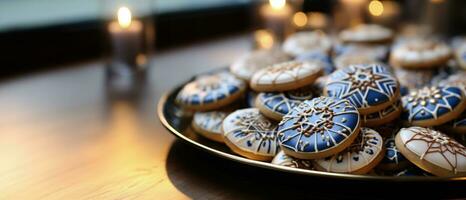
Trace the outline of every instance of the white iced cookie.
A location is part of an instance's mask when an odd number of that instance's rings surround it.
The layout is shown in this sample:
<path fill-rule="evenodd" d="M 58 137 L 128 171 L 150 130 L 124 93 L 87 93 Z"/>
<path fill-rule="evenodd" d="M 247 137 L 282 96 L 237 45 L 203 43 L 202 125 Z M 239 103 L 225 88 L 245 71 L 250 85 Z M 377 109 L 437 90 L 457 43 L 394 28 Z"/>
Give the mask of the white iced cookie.
<path fill-rule="evenodd" d="M 360 134 L 352 144 L 352 145 L 343 151 L 335 155 L 326 158 L 320 159 L 315 160 L 314 164 L 316 169 L 323 171 L 343 173 L 360 174 L 366 174 L 376 166 L 382 159 L 384 155 L 383 140 L 379 133 L 374 130 L 367 128 L 362 127 Z"/>
<path fill-rule="evenodd" d="M 332 46 L 331 40 L 326 35 L 326 34 L 321 31 L 308 31 L 304 32 L 298 32 L 294 34 L 289 36 L 285 41 L 283 45 L 283 50 L 287 53 L 295 56 L 314 51 L 329 52 Z"/>
<path fill-rule="evenodd" d="M 376 64 L 380 62 L 376 60 L 376 59 L 367 55 L 355 53 L 353 54 L 344 54 L 336 57 L 334 60 L 335 67 L 338 69 L 342 69 L 351 65 L 360 65 L 362 64 L 366 65 L 371 64 Z"/>
<path fill-rule="evenodd" d="M 292 58 L 282 51 L 277 49 L 273 49 L 271 50 L 259 50 L 251 52 L 237 59 L 230 67 L 230 71 L 236 76 L 244 80 L 249 81 L 252 76 L 256 71 L 274 64 L 279 63 L 290 60 Z"/>
<path fill-rule="evenodd" d="M 194 115 L 192 122 L 192 126 L 195 131 L 201 135 L 211 140 L 224 143 L 223 142 L 223 138 L 222 123 L 227 114 L 226 112 L 216 111 L 213 111 L 209 112 L 196 112 Z"/>
<path fill-rule="evenodd" d="M 379 25 L 373 24 L 363 24 L 344 30 L 339 34 L 340 39 L 344 42 L 359 43 L 382 43 L 391 41 L 393 36 L 393 32 L 389 29 Z"/>
<path fill-rule="evenodd" d="M 431 40 L 412 40 L 395 46 L 390 55 L 390 63 L 395 66 L 399 66 L 405 68 L 430 68 L 445 64 L 451 56 L 451 50 L 446 44 L 438 42 Z"/>
<path fill-rule="evenodd" d="M 222 125 L 224 133 L 224 140 L 227 146 L 234 152 L 245 157 L 255 160 L 269 161 L 279 152 L 279 147 L 277 140 L 276 124 L 269 120 L 261 114 L 257 108 L 247 108 L 238 110 L 228 115 L 224 120 Z"/>
<path fill-rule="evenodd" d="M 273 164 L 277 165 L 290 167 L 295 168 L 307 169 L 311 169 L 313 168 L 311 160 L 308 160 L 298 159 L 285 154 L 283 151 L 279 151 L 276 156 L 275 156 L 271 162 Z"/>
<path fill-rule="evenodd" d="M 465 147 L 448 136 L 440 132 L 426 128 L 420 127 L 411 127 L 409 128 L 404 128 L 400 130 L 395 139 L 396 146 L 401 153 L 410 161 L 420 168 L 437 176 L 466 176 L 466 149 Z"/>
<path fill-rule="evenodd" d="M 279 91 L 287 91 L 297 89 L 306 85 L 312 84 L 317 78 L 323 74 L 323 69 L 322 62 L 312 61 L 290 61 L 273 65 L 258 71 L 254 74 L 250 82 L 250 85 L 253 90 L 262 92 Z"/>

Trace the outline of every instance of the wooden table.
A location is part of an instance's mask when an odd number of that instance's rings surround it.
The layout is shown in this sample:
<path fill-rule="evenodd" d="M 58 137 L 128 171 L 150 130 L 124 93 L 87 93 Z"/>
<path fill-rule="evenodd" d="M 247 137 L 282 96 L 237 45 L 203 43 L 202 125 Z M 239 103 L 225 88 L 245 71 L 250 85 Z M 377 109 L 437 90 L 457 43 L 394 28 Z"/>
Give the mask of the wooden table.
<path fill-rule="evenodd" d="M 194 74 L 227 65 L 236 57 L 250 49 L 249 41 L 243 35 L 205 44 L 201 44 L 157 54 L 152 60 L 153 65 L 147 70 L 148 76 L 146 82 L 140 91 L 128 97 L 114 94 L 105 78 L 104 62 L 87 63 L 61 70 L 33 75 L 0 82 L 0 199 L 183 199 L 187 198 L 204 199 L 236 199 L 278 197 L 322 197 L 326 198 L 343 197 L 350 195 L 365 196 L 365 191 L 371 187 L 352 182 L 350 187 L 342 180 L 322 180 L 250 167 L 218 158 L 184 144 L 166 131 L 156 116 L 156 103 L 163 93 L 184 81 Z M 386 196 L 387 194 L 380 192 L 374 196 Z M 374 187 L 384 190 L 379 184 Z M 385 186 L 389 192 L 391 186 Z"/>

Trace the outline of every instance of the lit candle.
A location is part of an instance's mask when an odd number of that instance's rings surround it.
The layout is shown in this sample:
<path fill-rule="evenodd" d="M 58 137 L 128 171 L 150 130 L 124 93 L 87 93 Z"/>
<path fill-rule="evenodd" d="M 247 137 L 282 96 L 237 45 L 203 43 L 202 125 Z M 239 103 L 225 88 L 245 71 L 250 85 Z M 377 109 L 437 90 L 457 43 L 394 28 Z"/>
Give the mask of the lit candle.
<path fill-rule="evenodd" d="M 118 9 L 117 16 L 117 20 L 110 23 L 108 27 L 110 33 L 112 44 L 113 56 L 115 60 L 118 64 L 128 65 L 131 67 L 142 67 L 139 62 L 141 59 L 140 57 L 146 55 L 139 55 L 142 51 L 143 34 L 142 33 L 143 29 L 143 25 L 140 21 L 132 19 L 132 15 L 130 10 L 126 7 L 122 7 Z"/>
<path fill-rule="evenodd" d="M 291 32 L 290 27 L 291 29 L 292 12 L 292 8 L 286 2 L 286 0 L 269 0 L 269 3 L 262 6 L 260 11 L 265 20 L 266 26 L 269 30 L 273 31 L 278 40 L 282 40 Z"/>
<path fill-rule="evenodd" d="M 274 38 L 273 34 L 269 31 L 262 29 L 254 32 L 254 36 L 255 48 L 258 49 L 271 49 L 274 45 Z"/>

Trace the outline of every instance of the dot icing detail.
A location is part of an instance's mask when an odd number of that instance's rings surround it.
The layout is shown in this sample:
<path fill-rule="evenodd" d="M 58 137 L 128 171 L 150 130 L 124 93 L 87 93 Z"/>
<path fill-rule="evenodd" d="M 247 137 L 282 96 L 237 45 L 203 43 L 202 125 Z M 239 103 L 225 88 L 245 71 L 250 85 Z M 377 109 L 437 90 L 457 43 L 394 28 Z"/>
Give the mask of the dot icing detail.
<path fill-rule="evenodd" d="M 398 95 L 398 83 L 386 67 L 378 64 L 371 64 L 369 65 L 352 65 L 343 69 L 338 70 L 331 74 L 329 79 L 325 88 L 326 93 L 330 96 L 349 100 L 354 105 L 359 108 L 366 108 L 388 102 L 390 101 Z"/>
<path fill-rule="evenodd" d="M 317 159 L 316 163 L 327 171 L 332 172 L 338 172 L 347 173 L 356 171 L 364 167 L 373 162 L 376 157 L 382 152 L 383 144 L 383 140 L 381 136 L 375 131 L 371 129 L 362 127 L 361 132 L 352 144 L 347 148 L 341 152 L 333 156 L 321 159 Z"/>
<path fill-rule="evenodd" d="M 273 164 L 290 167 L 295 168 L 308 169 L 313 169 L 312 162 L 309 160 L 298 159 L 287 155 L 282 151 L 280 151 L 274 158 L 271 163 Z"/>
<path fill-rule="evenodd" d="M 444 169 L 449 170 L 455 173 L 462 172 L 466 172 L 466 149 L 465 147 L 448 136 L 440 132 L 426 128 L 418 127 L 402 128 L 399 134 L 405 147 L 420 157 L 421 160 L 425 160 Z"/>
<path fill-rule="evenodd" d="M 277 144 L 276 129 L 276 125 L 261 114 L 257 108 L 250 108 L 238 110 L 232 113 L 225 118 L 223 123 L 224 137 L 227 139 L 241 150 L 260 155 L 273 156 L 279 151 L 279 145 Z"/>
<path fill-rule="evenodd" d="M 220 100 L 226 99 L 233 94 L 243 91 L 246 87 L 246 84 L 241 80 L 226 72 L 220 72 L 220 73 L 205 75 L 199 77 L 193 81 L 185 85 L 179 93 L 177 97 L 177 101 L 187 105 L 195 105 L 212 104 Z"/>
<path fill-rule="evenodd" d="M 289 113 L 284 116 L 278 127 L 278 139 L 282 147 L 290 149 L 296 152 L 314 153 L 326 150 L 340 144 L 352 134 L 354 134 L 359 127 L 359 114 L 356 108 L 349 103 L 349 101 L 328 97 L 319 97 L 311 100 L 307 100 L 296 107 Z"/>
<path fill-rule="evenodd" d="M 421 120 L 436 119 L 452 111 L 456 108 L 461 105 L 463 96 L 461 89 L 457 87 L 453 86 L 448 86 L 444 87 L 425 87 L 416 91 L 414 91 L 407 95 L 402 98 L 403 107 L 404 111 L 401 118 L 410 122 Z"/>
<path fill-rule="evenodd" d="M 210 132 L 218 134 L 223 134 L 222 129 L 222 124 L 223 120 L 227 115 L 227 113 L 223 112 L 216 111 L 213 111 L 209 112 L 196 112 L 194 115 L 193 120 L 196 125 L 201 128 Z"/>
<path fill-rule="evenodd" d="M 279 92 L 281 93 L 274 92 L 264 93 L 260 93 L 258 97 L 261 104 L 268 109 L 276 113 L 284 116 L 293 108 L 303 102 L 302 101 L 311 99 L 313 96 L 313 94 L 310 87 L 304 87 L 296 90 L 285 92 Z"/>

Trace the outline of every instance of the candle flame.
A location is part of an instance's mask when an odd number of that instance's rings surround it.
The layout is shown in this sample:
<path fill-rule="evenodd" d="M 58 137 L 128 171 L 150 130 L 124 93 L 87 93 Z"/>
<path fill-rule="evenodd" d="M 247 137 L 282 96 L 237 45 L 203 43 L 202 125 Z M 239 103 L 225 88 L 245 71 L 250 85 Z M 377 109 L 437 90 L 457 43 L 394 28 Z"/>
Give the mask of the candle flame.
<path fill-rule="evenodd" d="M 120 7 L 117 12 L 117 16 L 119 25 L 123 28 L 127 28 L 131 25 L 132 17 L 131 11 L 126 7 Z"/>
<path fill-rule="evenodd" d="M 384 6 L 383 5 L 380 1 L 376 0 L 374 0 L 369 3 L 368 9 L 371 15 L 375 16 L 379 16 L 383 14 L 384 10 Z"/>
<path fill-rule="evenodd" d="M 273 9 L 277 9 L 276 10 L 284 8 L 286 4 L 286 0 L 269 0 L 269 3 Z"/>

